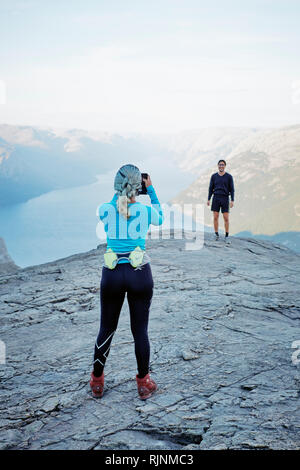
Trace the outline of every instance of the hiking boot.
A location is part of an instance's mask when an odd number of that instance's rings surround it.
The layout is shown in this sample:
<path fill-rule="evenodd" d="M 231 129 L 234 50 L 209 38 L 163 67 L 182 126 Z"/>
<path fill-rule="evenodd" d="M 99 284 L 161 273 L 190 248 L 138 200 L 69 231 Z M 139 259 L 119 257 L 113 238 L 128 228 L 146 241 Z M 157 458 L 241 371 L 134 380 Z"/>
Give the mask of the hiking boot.
<path fill-rule="evenodd" d="M 139 397 L 141 400 L 145 400 L 151 396 L 157 389 L 157 385 L 153 379 L 151 379 L 149 373 L 144 377 L 139 379 L 137 374 L 136 377 L 137 385 L 138 389 Z"/>
<path fill-rule="evenodd" d="M 104 372 L 101 373 L 103 374 L 99 377 L 95 377 L 92 371 L 91 376 L 90 385 L 92 392 L 93 397 L 97 398 L 101 398 L 103 396 L 104 382 Z"/>

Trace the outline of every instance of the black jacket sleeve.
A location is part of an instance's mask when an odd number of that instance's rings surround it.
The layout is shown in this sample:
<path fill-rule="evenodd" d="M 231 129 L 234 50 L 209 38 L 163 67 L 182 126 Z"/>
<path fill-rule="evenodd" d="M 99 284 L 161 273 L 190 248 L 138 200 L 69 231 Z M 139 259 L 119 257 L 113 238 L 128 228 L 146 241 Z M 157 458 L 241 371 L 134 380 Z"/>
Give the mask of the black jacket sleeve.
<path fill-rule="evenodd" d="M 235 191 L 234 186 L 233 178 L 231 175 L 230 180 L 230 189 L 231 201 L 234 201 L 234 195 Z"/>
<path fill-rule="evenodd" d="M 210 181 L 208 195 L 208 201 L 210 200 L 213 193 L 214 187 L 214 180 L 213 176 L 215 175 L 212 175 Z"/>

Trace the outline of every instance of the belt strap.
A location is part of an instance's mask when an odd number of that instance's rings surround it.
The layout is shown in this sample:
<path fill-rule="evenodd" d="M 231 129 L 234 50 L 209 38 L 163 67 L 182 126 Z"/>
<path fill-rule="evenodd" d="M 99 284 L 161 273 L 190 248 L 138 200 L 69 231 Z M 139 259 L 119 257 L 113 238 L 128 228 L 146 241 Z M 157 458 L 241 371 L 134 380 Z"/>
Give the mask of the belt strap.
<path fill-rule="evenodd" d="M 125 253 L 117 253 L 115 254 L 119 257 L 117 258 L 124 257 L 128 257 L 129 256 L 131 252 L 127 252 Z"/>

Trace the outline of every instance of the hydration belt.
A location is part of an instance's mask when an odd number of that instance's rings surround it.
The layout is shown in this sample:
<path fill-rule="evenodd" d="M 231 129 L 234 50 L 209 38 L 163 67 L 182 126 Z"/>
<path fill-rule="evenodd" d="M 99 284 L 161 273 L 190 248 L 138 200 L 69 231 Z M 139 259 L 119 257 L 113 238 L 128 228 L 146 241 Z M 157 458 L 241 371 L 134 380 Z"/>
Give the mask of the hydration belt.
<path fill-rule="evenodd" d="M 135 268 L 141 265 L 142 264 L 145 251 L 143 250 L 138 246 L 132 251 L 127 253 L 115 253 L 110 247 L 104 254 L 104 262 L 106 267 L 110 269 L 114 269 L 118 263 L 119 259 L 126 259 L 130 261 L 131 266 Z"/>

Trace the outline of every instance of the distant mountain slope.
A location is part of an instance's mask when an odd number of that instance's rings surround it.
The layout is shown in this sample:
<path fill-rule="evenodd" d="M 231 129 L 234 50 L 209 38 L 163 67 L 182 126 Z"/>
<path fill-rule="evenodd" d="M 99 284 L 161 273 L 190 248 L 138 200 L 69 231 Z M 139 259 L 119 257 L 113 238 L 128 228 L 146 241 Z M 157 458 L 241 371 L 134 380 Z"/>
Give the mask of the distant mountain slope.
<path fill-rule="evenodd" d="M 160 162 L 171 161 L 179 170 L 186 174 L 193 172 L 195 176 L 199 175 L 217 159 L 229 154 L 242 140 L 251 136 L 256 133 L 258 129 L 242 128 L 209 128 L 164 135 L 136 134 L 129 134 L 125 136 L 115 135 L 103 132 L 94 132 L 78 129 L 63 130 L 50 128 L 46 129 L 28 126 L 15 126 L 4 124 L 0 126 L 0 206 L 22 202 L 53 190 L 77 186 L 96 182 L 95 174 L 104 173 L 121 164 L 149 159 L 152 163 L 157 157 Z M 172 177 L 166 169 L 168 179 Z"/>
<path fill-rule="evenodd" d="M 254 234 L 272 235 L 279 232 L 300 231 L 300 124 L 277 129 L 260 131 L 240 142 L 238 146 L 227 156 L 228 163 L 226 171 L 233 175 L 236 189 L 235 206 L 231 211 L 230 232 L 235 233 L 243 231 L 248 231 Z M 173 199 L 171 203 L 201 203 L 206 204 L 210 175 L 218 170 L 215 165 L 201 175 L 195 182 Z M 206 208 L 205 213 L 205 221 L 206 225 L 212 225 L 211 211 Z"/>
<path fill-rule="evenodd" d="M 0 206 L 22 202 L 52 190 L 82 185 L 97 182 L 96 174 L 103 173 L 118 165 L 120 161 L 128 158 L 128 160 L 141 159 L 141 155 L 147 156 L 153 149 L 153 144 L 151 150 L 148 144 L 139 139 L 101 133 L 93 133 L 76 129 L 61 131 L 50 129 L 40 129 L 27 126 L 13 126 L 2 124 L 0 128 Z"/>
<path fill-rule="evenodd" d="M 0 206 L 22 202 L 52 190 L 83 185 L 96 182 L 96 174 L 104 173 L 126 162 L 146 160 L 153 162 L 166 162 L 172 160 L 181 171 L 184 179 L 185 174 L 194 174 L 198 180 L 174 199 L 178 202 L 199 200 L 205 200 L 210 174 L 216 170 L 215 164 L 219 158 L 224 158 L 229 162 L 228 169 L 236 179 L 237 191 L 237 201 L 234 213 L 239 216 L 232 219 L 232 228 L 235 233 L 246 230 L 254 234 L 259 233 L 272 234 L 279 231 L 299 230 L 299 216 L 293 217 L 294 206 L 299 204 L 297 163 L 299 159 L 300 125 L 276 129 L 240 128 L 215 127 L 159 136 L 155 135 L 135 134 L 124 136 L 114 135 L 102 132 L 90 132 L 78 129 L 63 130 L 35 128 L 28 126 L 14 126 L 3 124 L 0 128 Z M 279 227 L 275 213 L 279 208 L 284 213 Z M 166 170 L 166 184 L 172 184 L 172 174 Z M 210 215 L 207 210 L 208 221 L 211 225 Z M 265 231 L 267 217 L 268 227 Z M 185 181 L 191 181 L 190 177 Z"/>
<path fill-rule="evenodd" d="M 259 130 L 255 128 L 235 127 L 218 127 L 214 128 L 207 128 L 188 131 L 184 131 L 174 134 L 161 136 L 159 140 L 162 146 L 166 148 L 174 154 L 180 168 L 184 171 L 194 171 L 195 177 L 199 175 L 206 169 L 215 163 L 216 160 L 227 157 L 238 145 L 246 139 L 256 135 Z M 157 139 L 157 137 L 152 138 Z"/>

